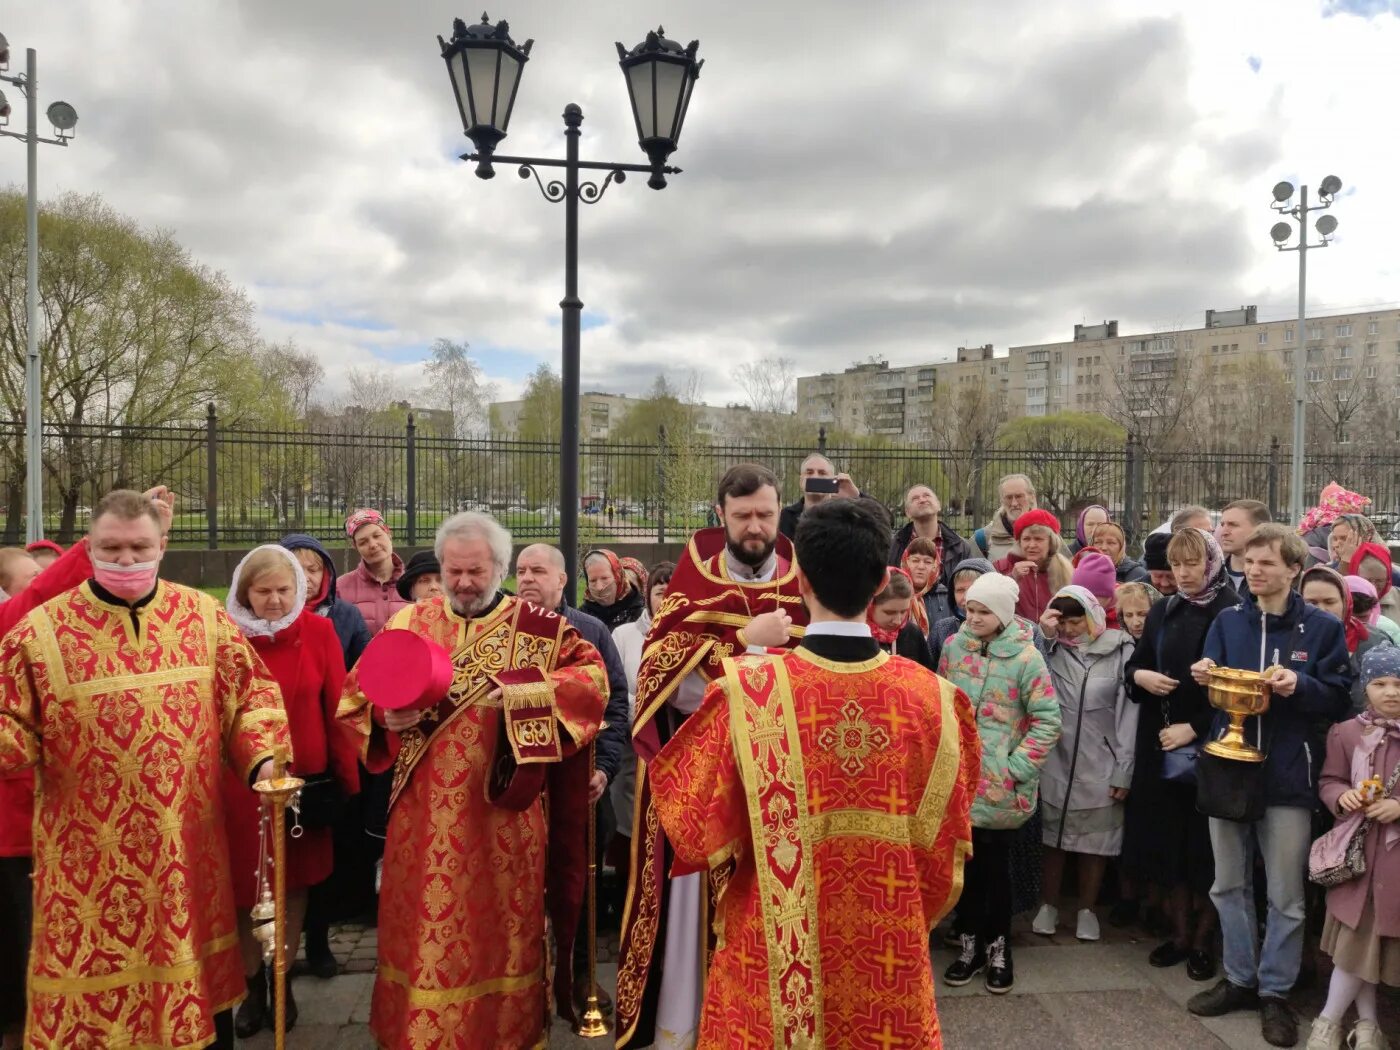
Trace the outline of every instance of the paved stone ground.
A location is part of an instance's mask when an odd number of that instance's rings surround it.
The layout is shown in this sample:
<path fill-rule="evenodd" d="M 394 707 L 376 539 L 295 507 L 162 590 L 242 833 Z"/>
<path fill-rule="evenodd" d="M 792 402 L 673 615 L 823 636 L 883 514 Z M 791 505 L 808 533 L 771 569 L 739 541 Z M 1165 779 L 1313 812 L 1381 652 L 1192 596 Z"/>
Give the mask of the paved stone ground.
<path fill-rule="evenodd" d="M 1266 1050 L 1255 1013 L 1243 1013 L 1211 1020 L 1196 1019 L 1185 1010 L 1185 1001 L 1208 985 L 1190 981 L 1183 966 L 1161 971 L 1148 965 L 1147 954 L 1156 942 L 1137 931 L 1115 930 L 1104 923 L 1104 942 L 1080 945 L 1065 929 L 1051 939 L 1036 937 L 1020 921 L 1012 938 L 1017 987 L 1008 996 L 992 997 L 977 980 L 961 990 L 938 986 L 939 1010 L 948 1050 L 996 1047 L 1000 1050 L 1102 1050 L 1128 1048 L 1135 1050 Z M 298 975 L 294 983 L 301 1019 L 287 1040 L 290 1050 L 375 1050 L 367 1028 L 377 936 L 374 928 L 361 924 L 348 924 L 333 930 L 332 947 L 346 972 L 329 982 Z M 1326 961 L 1322 976 L 1295 995 L 1303 1020 L 1301 1045 L 1306 1041 L 1306 1029 L 1325 995 Z M 549 1042 L 552 1050 L 612 1047 L 610 1038 L 583 1040 L 557 1020 Z M 1382 1024 L 1400 1048 L 1400 994 L 1386 989 L 1382 995 Z M 616 936 L 600 941 L 599 983 L 611 993 L 615 979 Z M 952 950 L 938 946 L 933 957 L 937 974 L 953 959 Z M 243 1044 L 252 1050 L 272 1050 L 272 1037 L 267 1032 Z"/>

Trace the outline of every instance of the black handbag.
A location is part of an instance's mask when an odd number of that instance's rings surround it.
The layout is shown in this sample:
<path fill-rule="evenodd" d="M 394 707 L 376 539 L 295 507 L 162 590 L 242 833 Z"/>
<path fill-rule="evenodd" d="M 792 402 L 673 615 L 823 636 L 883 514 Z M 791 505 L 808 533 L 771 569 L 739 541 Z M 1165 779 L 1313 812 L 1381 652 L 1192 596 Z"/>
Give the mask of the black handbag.
<path fill-rule="evenodd" d="M 1241 823 L 1252 823 L 1262 819 L 1266 811 L 1266 787 L 1264 763 L 1222 758 L 1202 749 L 1196 762 L 1197 810 L 1206 816 Z"/>
<path fill-rule="evenodd" d="M 344 791 L 336 777 L 328 771 L 303 776 L 304 783 L 300 791 L 297 821 L 306 830 L 316 830 L 332 827 L 344 812 L 347 799 Z"/>

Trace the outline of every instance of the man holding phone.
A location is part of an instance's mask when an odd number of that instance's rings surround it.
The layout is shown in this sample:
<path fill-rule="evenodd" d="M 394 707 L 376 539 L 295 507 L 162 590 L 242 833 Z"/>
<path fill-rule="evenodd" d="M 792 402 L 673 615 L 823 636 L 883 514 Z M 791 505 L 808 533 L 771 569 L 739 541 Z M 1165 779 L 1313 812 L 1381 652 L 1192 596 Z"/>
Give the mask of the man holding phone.
<path fill-rule="evenodd" d="M 799 499 L 784 507 L 780 515 L 779 531 L 790 540 L 794 538 L 798 522 L 804 510 L 832 498 L 857 498 L 861 494 L 848 474 L 836 472 L 833 463 L 822 453 L 813 453 L 804 460 L 801 467 L 802 495 Z"/>

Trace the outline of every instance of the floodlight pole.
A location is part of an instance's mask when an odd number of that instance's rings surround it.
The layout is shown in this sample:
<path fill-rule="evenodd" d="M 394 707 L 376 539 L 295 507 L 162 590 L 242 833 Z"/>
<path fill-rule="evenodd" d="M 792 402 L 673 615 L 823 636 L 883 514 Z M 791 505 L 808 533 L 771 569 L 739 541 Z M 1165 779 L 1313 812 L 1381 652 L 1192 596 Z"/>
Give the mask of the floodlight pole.
<path fill-rule="evenodd" d="M 66 146 L 69 140 L 62 133 L 56 138 L 43 138 L 38 135 L 37 58 L 35 49 L 29 47 L 26 51 L 26 72 L 22 75 L 8 76 L 0 72 L 0 80 L 19 86 L 26 99 L 26 130 L 24 134 L 0 129 L 0 135 L 24 140 L 27 148 L 26 269 L 26 324 L 27 334 L 26 371 L 26 542 L 43 539 L 42 456 L 42 396 L 38 325 L 38 223 L 37 162 L 38 146 L 41 142 Z"/>
<path fill-rule="evenodd" d="M 1308 242 L 1306 222 L 1308 198 L 1308 188 L 1304 184 L 1300 189 L 1299 222 L 1300 229 L 1298 295 L 1298 339 L 1295 350 L 1293 444 L 1290 509 L 1291 521 L 1295 526 L 1301 523 L 1304 511 L 1306 416 L 1306 269 Z"/>

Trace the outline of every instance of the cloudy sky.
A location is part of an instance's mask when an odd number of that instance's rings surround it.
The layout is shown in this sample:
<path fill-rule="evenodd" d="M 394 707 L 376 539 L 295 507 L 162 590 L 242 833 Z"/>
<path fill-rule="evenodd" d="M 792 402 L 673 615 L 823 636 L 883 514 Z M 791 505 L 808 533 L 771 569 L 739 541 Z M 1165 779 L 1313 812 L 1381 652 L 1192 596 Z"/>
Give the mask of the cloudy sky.
<path fill-rule="evenodd" d="M 707 59 L 675 162 L 686 171 L 658 194 L 637 177 L 582 212 L 581 296 L 585 302 L 584 387 L 639 393 L 657 373 L 700 369 L 704 396 L 714 404 L 740 398 L 733 367 L 771 354 L 792 357 L 806 374 L 878 355 L 897 365 L 948 358 L 958 345 L 1011 345 L 1069 337 L 1073 324 L 1117 317 L 1124 331 L 1200 324 L 1204 310 L 1256 302 L 1264 319 L 1296 310 L 1296 257 L 1272 250 L 1269 187 L 1282 178 L 1314 184 L 1333 171 L 1345 181 L 1337 243 L 1309 267 L 1310 308 L 1322 312 L 1400 304 L 1395 101 L 1400 94 L 1400 0 L 1003 0 L 995 5 L 948 0 L 784 3 L 514 0 L 489 12 L 509 19 L 515 39 L 535 38 L 504 152 L 562 153 L 560 110 L 571 100 L 584 107 L 584 157 L 640 162 L 613 41 L 635 44 L 658 23 Z M 42 193 L 99 191 L 119 210 L 176 233 L 198 258 L 224 270 L 255 299 L 263 332 L 318 354 L 333 392 L 350 366 L 379 365 L 411 383 L 433 338 L 466 339 L 506 395 L 542 360 L 558 365 L 563 213 L 507 168 L 488 184 L 455 158 L 467 147 L 434 36 L 481 11 L 444 0 L 46 0 L 6 6 L 2 25 L 22 69 L 24 47 L 39 48 L 41 102 L 66 97 L 81 113 L 77 142 L 41 153 Z M 0 145 L 0 181 L 23 184 L 23 148 Z"/>

